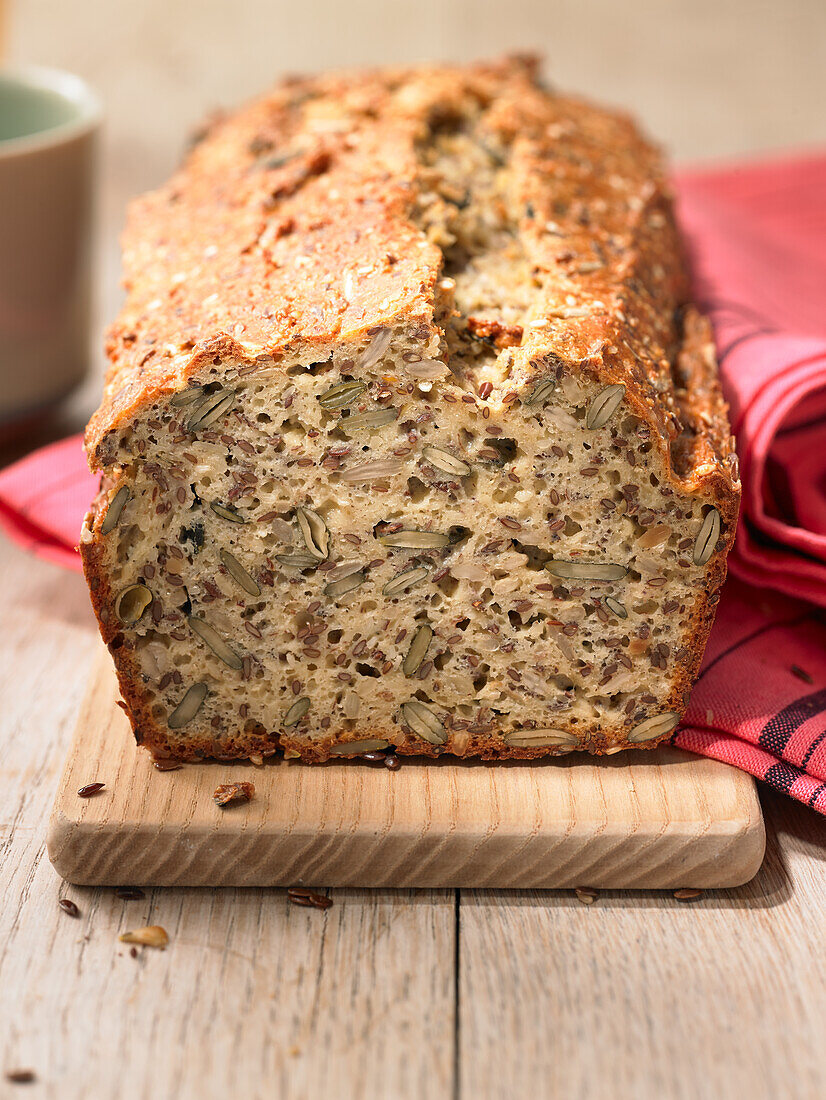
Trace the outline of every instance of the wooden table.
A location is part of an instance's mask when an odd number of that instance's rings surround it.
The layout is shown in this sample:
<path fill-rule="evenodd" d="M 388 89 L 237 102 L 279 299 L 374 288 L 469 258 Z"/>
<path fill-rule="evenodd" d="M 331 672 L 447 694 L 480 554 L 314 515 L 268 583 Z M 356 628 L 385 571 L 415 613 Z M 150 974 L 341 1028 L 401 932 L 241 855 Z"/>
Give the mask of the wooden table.
<path fill-rule="evenodd" d="M 44 857 L 46 820 L 97 640 L 81 578 L 29 558 L 0 539 L 0 738 L 3 784 L 0 890 L 0 1071 L 32 1068 L 38 1080 L 29 1086 L 0 1083 L 0 1095 L 93 1100 L 178 1100 L 265 1096 L 371 1100 L 536 1097 L 595 1098 L 813 1098 L 826 1093 L 826 954 L 823 949 L 823 907 L 826 896 L 826 821 L 781 797 L 765 796 L 769 851 L 762 871 L 750 885 L 681 903 L 667 893 L 606 892 L 588 907 L 571 892 L 334 890 L 328 912 L 291 906 L 281 890 L 158 889 L 137 901 L 119 900 L 112 890 L 66 887 Z M 172 943 L 164 952 L 142 947 L 134 958 L 118 933 L 152 922 L 166 927 Z M 82 914 L 75 920 L 57 907 L 64 895 L 76 902 Z"/>

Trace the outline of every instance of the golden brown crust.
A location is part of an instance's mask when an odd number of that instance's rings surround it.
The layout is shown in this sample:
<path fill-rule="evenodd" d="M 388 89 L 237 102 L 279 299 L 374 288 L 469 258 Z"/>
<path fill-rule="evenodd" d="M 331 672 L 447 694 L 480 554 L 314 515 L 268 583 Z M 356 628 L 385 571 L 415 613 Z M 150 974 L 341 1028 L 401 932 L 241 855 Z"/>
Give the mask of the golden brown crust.
<path fill-rule="evenodd" d="M 524 326 L 493 327 L 486 319 L 470 319 L 475 332 L 515 351 L 509 383 L 515 398 L 560 362 L 575 364 L 601 382 L 625 384 L 627 405 L 649 428 L 670 474 L 670 488 L 714 503 L 722 518 L 722 537 L 681 649 L 669 709 L 682 712 L 702 658 L 736 524 L 739 482 L 707 321 L 686 305 L 686 268 L 658 153 L 625 117 L 546 92 L 536 83 L 534 65 L 521 59 L 486 65 L 344 74 L 286 82 L 239 114 L 218 120 L 168 185 L 134 203 L 125 237 L 127 302 L 108 339 L 111 364 L 102 405 L 89 424 L 86 440 L 90 463 L 117 478 L 115 436 L 164 392 L 178 390 L 210 360 L 230 356 L 253 363 L 260 355 L 326 357 L 333 344 L 401 320 L 437 332 L 435 294 L 443 253 L 416 227 L 411 213 L 420 184 L 415 145 L 427 130 L 471 99 L 493 140 L 507 149 L 517 192 L 508 199 L 520 212 L 519 238 L 543 292 Z M 174 752 L 168 736 L 148 711 L 130 642 L 107 617 L 112 603 L 93 509 L 92 534 L 80 548 L 103 638 L 113 653 L 124 699 L 139 740 L 160 757 Z M 265 755 L 295 746 L 286 734 L 249 730 L 216 741 L 187 739 L 185 757 Z M 499 746 L 472 730 L 450 748 L 459 755 L 527 759 L 547 754 L 548 749 Z M 604 729 L 586 746 L 596 753 L 628 744 L 621 732 Z M 304 759 L 324 760 L 335 737 L 302 748 Z M 372 732 L 392 742 L 401 740 L 396 727 Z M 440 750 L 399 745 L 397 751 L 436 755 Z"/>

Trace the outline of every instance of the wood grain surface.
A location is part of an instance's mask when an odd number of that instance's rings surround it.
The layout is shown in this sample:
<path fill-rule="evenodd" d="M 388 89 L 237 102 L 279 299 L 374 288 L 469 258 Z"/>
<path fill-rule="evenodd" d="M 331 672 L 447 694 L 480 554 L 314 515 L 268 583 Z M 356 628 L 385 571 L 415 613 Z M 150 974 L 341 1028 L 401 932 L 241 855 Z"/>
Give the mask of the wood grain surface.
<path fill-rule="evenodd" d="M 102 650 L 94 668 L 52 814 L 47 850 L 56 869 L 70 882 L 85 885 L 289 886 L 502 887 L 710 887 L 739 885 L 753 877 L 762 862 L 765 834 L 754 783 L 749 776 L 725 765 L 667 748 L 654 752 L 630 752 L 598 761 L 581 754 L 530 764 L 405 760 L 398 773 L 356 759 L 313 766 L 276 759 L 259 768 L 248 763 L 191 765 L 159 774 L 147 753 L 137 748 L 117 699 L 117 685 L 109 656 Z M 252 801 L 216 807 L 212 796 L 218 784 L 253 781 L 256 791 Z M 92 797 L 80 798 L 77 791 L 93 781 L 106 786 Z"/>

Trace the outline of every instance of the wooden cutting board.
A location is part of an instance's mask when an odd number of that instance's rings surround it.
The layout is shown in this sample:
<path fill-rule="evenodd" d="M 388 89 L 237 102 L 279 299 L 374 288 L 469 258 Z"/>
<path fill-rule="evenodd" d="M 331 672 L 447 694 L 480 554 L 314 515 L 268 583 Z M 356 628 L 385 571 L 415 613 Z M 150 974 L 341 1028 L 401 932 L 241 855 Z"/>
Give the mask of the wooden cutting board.
<path fill-rule="evenodd" d="M 621 753 L 600 761 L 577 753 L 546 762 L 495 764 L 405 759 L 399 772 L 355 760 L 313 766 L 279 760 L 264 765 L 209 763 L 158 773 L 146 752 L 137 749 L 117 700 L 116 680 L 104 653 L 93 674 L 58 791 L 49 829 L 48 853 L 58 873 L 78 885 L 504 887 L 730 887 L 749 881 L 762 862 L 766 837 L 754 780 L 731 767 L 672 749 Z M 255 783 L 255 798 L 249 803 L 217 807 L 211 797 L 218 784 L 243 780 Z M 97 781 L 106 783 L 99 795 L 78 798 L 78 788 Z"/>

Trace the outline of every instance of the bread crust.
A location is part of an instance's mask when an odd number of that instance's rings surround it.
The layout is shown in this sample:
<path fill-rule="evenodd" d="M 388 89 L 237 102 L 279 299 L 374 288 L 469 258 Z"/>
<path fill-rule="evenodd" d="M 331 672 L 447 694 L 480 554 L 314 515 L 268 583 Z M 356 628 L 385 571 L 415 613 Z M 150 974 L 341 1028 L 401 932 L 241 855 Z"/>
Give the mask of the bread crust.
<path fill-rule="evenodd" d="M 110 361 L 103 402 L 88 424 L 86 443 L 91 469 L 104 471 L 101 491 L 87 518 L 80 550 L 102 636 L 114 658 L 124 702 L 138 741 L 162 758 L 243 757 L 301 750 L 302 759 L 322 761 L 342 739 L 332 735 L 307 745 L 284 733 L 262 730 L 173 743 L 147 707 L 133 645 L 110 614 L 113 602 L 100 531 L 105 503 L 121 475 L 116 438 L 161 396 L 177 391 L 217 356 L 253 365 L 260 360 L 324 359 L 336 345 L 403 322 L 437 334 L 437 287 L 444 257 L 410 219 L 420 177 L 414 149 L 424 130 L 471 98 L 481 108 L 489 132 L 511 148 L 521 243 L 535 270 L 551 274 L 511 360 L 510 392 L 519 399 L 558 362 L 575 363 L 602 385 L 623 384 L 628 408 L 651 429 L 651 443 L 661 454 L 670 489 L 713 503 L 722 518 L 721 535 L 681 648 L 667 709 L 682 713 L 702 659 L 736 527 L 739 493 L 736 458 L 717 374 L 710 325 L 688 302 L 687 268 L 659 155 L 625 116 L 547 93 L 537 82 L 535 63 L 522 58 L 468 67 L 362 72 L 288 81 L 244 110 L 216 123 L 167 185 L 133 203 L 124 240 L 127 302 L 107 341 Z M 484 730 L 452 735 L 444 747 L 405 744 L 397 726 L 372 731 L 404 753 L 531 759 L 558 750 L 493 744 Z M 325 104 L 346 102 L 359 124 L 346 130 L 307 124 L 306 104 L 311 103 L 323 123 Z M 591 734 L 585 747 L 594 753 L 655 746 L 659 738 L 630 745 L 620 725 Z M 594 247 L 605 257 L 597 269 L 577 268 L 568 257 Z M 604 202 L 607 191 L 623 194 L 623 202 Z M 513 333 L 489 335 L 516 345 Z"/>

